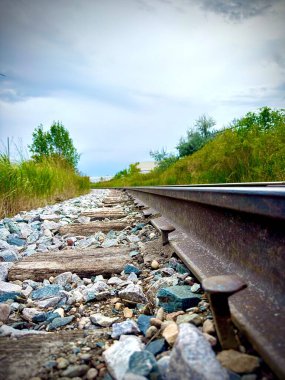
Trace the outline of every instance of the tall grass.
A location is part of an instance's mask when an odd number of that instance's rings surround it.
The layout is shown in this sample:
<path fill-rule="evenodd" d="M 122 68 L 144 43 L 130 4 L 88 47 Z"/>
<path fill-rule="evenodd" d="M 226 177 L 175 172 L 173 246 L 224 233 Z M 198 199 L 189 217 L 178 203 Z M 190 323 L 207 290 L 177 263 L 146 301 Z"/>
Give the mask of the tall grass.
<path fill-rule="evenodd" d="M 98 183 L 93 187 L 103 187 L 146 186 L 159 185 L 217 183 L 246 182 L 273 181 L 285 181 L 285 116 L 275 119 L 274 123 L 264 126 L 257 123 L 247 123 L 246 117 L 241 120 L 237 128 L 229 128 L 219 133 L 201 149 L 190 156 L 182 158 L 165 170 L 161 170 L 157 168 L 147 174 L 135 173 L 126 175 L 118 179 L 114 179 L 107 182 Z"/>
<path fill-rule="evenodd" d="M 84 177 L 77 174 L 65 160 L 58 158 L 43 159 L 40 163 L 32 160 L 24 161 L 17 163 L 12 163 L 4 153 L 0 157 L 0 217 L 12 215 L 20 211 L 42 206 L 56 201 L 66 199 L 88 192 L 90 188 L 89 177 Z"/>

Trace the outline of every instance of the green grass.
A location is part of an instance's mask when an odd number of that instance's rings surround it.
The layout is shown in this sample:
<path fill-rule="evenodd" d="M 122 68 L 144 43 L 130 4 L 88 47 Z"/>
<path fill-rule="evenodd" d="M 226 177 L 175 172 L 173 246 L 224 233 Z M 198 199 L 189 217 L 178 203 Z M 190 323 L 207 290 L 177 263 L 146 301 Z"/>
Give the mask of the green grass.
<path fill-rule="evenodd" d="M 0 217 L 10 216 L 20 211 L 42 206 L 59 201 L 77 196 L 88 192 L 90 188 L 90 184 L 89 177 L 84 177 L 79 175 L 62 159 L 45 159 L 40 162 L 36 162 L 32 160 L 18 163 L 13 163 L 4 155 L 0 155 Z"/>
<path fill-rule="evenodd" d="M 129 172 L 120 178 L 115 178 L 109 181 L 93 184 L 92 187 L 114 187 L 137 186 L 169 185 L 180 184 L 197 184 L 243 182 L 276 181 L 285 181 L 285 121 L 284 110 L 278 111 L 272 111 L 264 108 L 257 114 L 250 113 L 238 121 L 234 128 L 225 129 L 203 147 L 192 155 L 182 158 L 165 170 L 155 169 L 147 174 L 143 174 L 135 172 Z"/>

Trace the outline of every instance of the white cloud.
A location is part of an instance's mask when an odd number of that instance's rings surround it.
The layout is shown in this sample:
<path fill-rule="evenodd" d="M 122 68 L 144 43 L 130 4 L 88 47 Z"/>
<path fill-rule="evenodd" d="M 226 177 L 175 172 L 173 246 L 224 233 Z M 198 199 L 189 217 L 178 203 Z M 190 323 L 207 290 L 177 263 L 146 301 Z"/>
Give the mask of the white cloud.
<path fill-rule="evenodd" d="M 13 1 L 3 0 L 0 5 L 1 23 L 1 50 L 0 71 L 8 76 L 0 78 L 1 113 L 0 118 L 0 139 L 5 140 L 7 136 L 22 137 L 25 144 L 30 143 L 33 129 L 41 123 L 47 127 L 55 120 L 60 120 L 68 128 L 77 148 L 82 154 L 80 165 L 81 170 L 92 175 L 111 174 L 132 162 L 146 160 L 150 149 L 157 149 L 163 146 L 173 149 L 188 127 L 203 113 L 213 116 L 221 126 L 244 113 L 265 105 L 280 107 L 284 104 L 284 58 L 281 52 L 285 36 L 283 24 L 285 10 L 284 3 L 277 0 L 271 3 L 264 0 L 250 4 L 242 0 L 234 0 L 230 8 L 224 0 L 217 2 L 205 1 L 198 6 L 196 1 L 153 1 L 107 0 L 103 2 L 67 0 L 42 2 L 29 0 Z"/>

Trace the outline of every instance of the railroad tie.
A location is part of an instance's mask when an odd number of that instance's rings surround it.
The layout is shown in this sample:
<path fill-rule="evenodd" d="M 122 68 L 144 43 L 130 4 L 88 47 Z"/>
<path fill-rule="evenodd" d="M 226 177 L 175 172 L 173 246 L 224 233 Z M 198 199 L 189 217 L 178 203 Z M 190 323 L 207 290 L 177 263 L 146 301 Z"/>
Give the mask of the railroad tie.
<path fill-rule="evenodd" d="M 74 249 L 64 250 L 54 253 L 46 253 L 29 256 L 14 264 L 10 270 L 8 275 L 9 281 L 21 280 L 22 281 L 28 278 L 35 281 L 41 281 L 52 276 L 56 276 L 62 273 L 67 272 L 75 273 L 81 277 L 89 277 L 102 274 L 103 275 L 108 275 L 114 273 L 119 273 L 123 270 L 125 265 L 129 262 L 129 255 L 130 249 L 118 247 L 114 247 L 110 248 L 102 248 Z"/>

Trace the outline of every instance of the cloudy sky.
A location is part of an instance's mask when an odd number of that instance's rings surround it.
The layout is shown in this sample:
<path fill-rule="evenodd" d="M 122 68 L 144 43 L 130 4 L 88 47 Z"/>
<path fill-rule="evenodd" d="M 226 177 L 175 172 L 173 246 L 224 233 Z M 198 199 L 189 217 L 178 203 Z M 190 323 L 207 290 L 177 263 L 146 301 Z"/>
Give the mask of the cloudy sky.
<path fill-rule="evenodd" d="M 42 123 L 46 129 L 55 121 L 61 121 L 69 131 L 77 149 L 82 154 L 79 169 L 86 174 L 93 176 L 110 175 L 126 167 L 132 162 L 150 160 L 149 151 L 163 147 L 173 151 L 179 139 L 201 114 L 205 113 L 215 119 L 219 128 L 234 119 L 265 105 L 278 108 L 285 106 L 285 0 L 63 0 L 0 0 L 0 73 L 6 76 L 0 75 L 0 149 L 10 136 L 18 145 L 26 146 L 31 143 L 33 129 Z"/>

